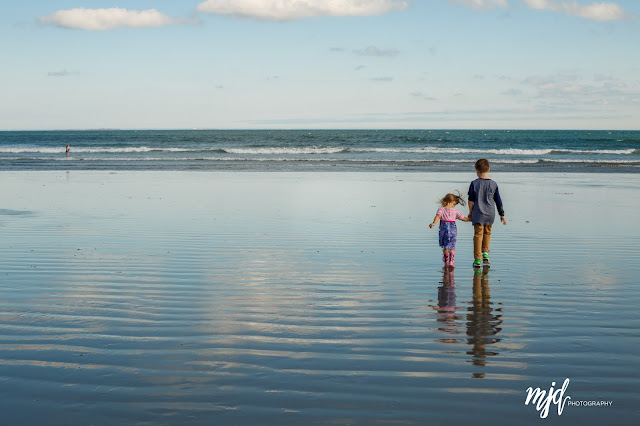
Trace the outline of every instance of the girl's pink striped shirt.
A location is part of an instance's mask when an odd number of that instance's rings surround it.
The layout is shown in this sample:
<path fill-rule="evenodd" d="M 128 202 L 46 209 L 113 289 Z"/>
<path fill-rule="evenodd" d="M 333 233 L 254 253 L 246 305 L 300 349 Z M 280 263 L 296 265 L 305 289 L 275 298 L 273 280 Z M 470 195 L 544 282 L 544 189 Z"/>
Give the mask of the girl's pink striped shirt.
<path fill-rule="evenodd" d="M 440 216 L 441 221 L 450 222 L 454 222 L 457 220 L 462 220 L 464 217 L 464 215 L 454 208 L 448 208 L 442 207 L 438 209 L 436 214 Z"/>

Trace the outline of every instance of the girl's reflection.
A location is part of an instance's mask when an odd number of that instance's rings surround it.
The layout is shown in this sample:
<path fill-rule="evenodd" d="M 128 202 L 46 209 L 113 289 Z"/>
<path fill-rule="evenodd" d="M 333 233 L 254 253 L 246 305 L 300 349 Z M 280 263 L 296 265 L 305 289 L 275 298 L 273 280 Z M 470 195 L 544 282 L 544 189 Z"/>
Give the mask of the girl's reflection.
<path fill-rule="evenodd" d="M 438 289 L 438 301 L 437 314 L 438 330 L 454 334 L 461 333 L 460 325 L 455 322 L 461 318 L 455 312 L 461 308 L 456 308 L 456 297 L 455 286 L 454 269 L 444 268 L 442 285 Z M 448 343 L 453 343 L 459 340 L 453 338 L 444 338 L 438 339 L 439 342 Z"/>

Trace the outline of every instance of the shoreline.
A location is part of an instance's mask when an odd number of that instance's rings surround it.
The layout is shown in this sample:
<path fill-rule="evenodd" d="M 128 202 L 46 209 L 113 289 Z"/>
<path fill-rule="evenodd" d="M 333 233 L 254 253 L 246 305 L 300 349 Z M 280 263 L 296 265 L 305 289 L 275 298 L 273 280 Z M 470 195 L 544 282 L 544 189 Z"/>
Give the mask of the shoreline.
<path fill-rule="evenodd" d="M 444 165 L 426 169 L 409 166 L 400 168 L 396 166 L 386 166 L 361 168 L 357 166 L 345 167 L 330 165 L 325 168 L 297 166 L 278 168 L 266 168 L 262 165 L 254 167 L 239 168 L 235 165 L 226 167 L 212 167 L 208 166 L 183 168 L 169 167 L 157 167 L 153 168 L 146 166 L 133 167 L 129 165 L 121 168 L 115 167 L 97 167 L 93 168 L 80 166 L 76 168 L 63 167 L 49 168 L 31 168 L 9 167 L 0 164 L 0 172 L 119 172 L 201 172 L 250 173 L 379 173 L 421 174 L 436 173 L 457 173 L 466 172 L 473 169 L 473 162 L 469 162 L 467 167 Z M 547 173 L 560 174 L 618 174 L 631 175 L 640 174 L 640 166 L 630 166 L 592 167 L 581 165 L 576 165 L 571 168 L 564 166 L 553 167 L 527 166 L 512 167 L 506 168 L 492 167 L 492 173 L 528 173 L 543 174 Z"/>

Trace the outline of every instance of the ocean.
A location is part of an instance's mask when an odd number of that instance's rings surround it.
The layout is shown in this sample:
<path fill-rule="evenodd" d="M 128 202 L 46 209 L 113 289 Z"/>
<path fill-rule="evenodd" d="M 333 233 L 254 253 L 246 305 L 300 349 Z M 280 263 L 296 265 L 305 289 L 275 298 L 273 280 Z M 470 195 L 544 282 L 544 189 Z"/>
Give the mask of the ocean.
<path fill-rule="evenodd" d="M 215 171 L 416 171 L 427 172 L 450 171 L 468 171 L 476 160 L 483 157 L 490 160 L 493 170 L 511 172 L 523 171 L 640 173 L 640 131 L 446 130 L 133 130 L 88 130 L 84 131 L 0 131 L 0 170 L 142 170 L 183 171 L 192 170 Z M 65 156 L 65 147 L 70 144 L 70 156 Z"/>

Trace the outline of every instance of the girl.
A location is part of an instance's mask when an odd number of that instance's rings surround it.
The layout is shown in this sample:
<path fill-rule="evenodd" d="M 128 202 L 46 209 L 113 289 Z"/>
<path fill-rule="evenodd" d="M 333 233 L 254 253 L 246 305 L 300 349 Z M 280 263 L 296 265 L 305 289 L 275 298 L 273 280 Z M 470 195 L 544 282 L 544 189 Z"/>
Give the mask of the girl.
<path fill-rule="evenodd" d="M 466 203 L 458 191 L 458 195 L 449 193 L 439 201 L 442 207 L 439 208 L 433 221 L 429 226 L 431 228 L 440 220 L 439 237 L 439 244 L 443 251 L 443 261 L 446 267 L 455 267 L 454 262 L 456 238 L 457 238 L 457 229 L 455 221 L 458 219 L 467 222 L 471 220 L 464 216 L 459 211 L 454 208 L 457 204 L 464 206 Z"/>

